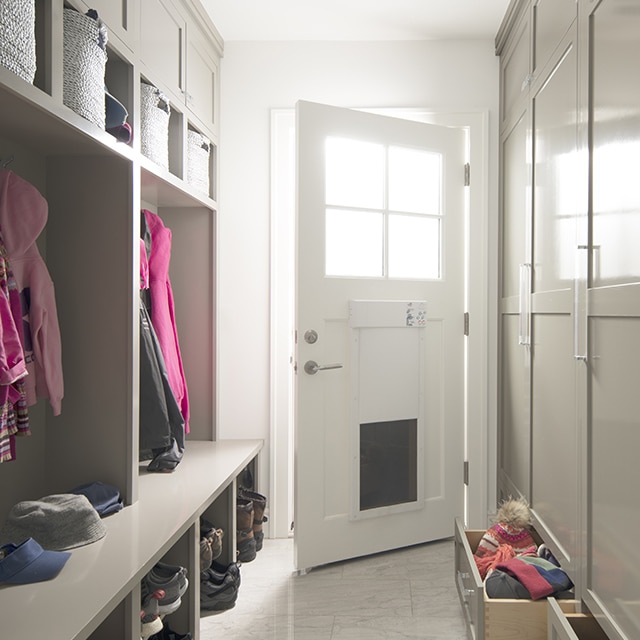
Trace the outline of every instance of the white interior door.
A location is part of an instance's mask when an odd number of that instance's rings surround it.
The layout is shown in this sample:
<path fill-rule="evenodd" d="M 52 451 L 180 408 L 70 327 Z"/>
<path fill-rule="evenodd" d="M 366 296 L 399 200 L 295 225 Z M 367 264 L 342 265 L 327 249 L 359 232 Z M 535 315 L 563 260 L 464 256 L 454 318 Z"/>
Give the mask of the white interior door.
<path fill-rule="evenodd" d="M 463 513 L 464 337 L 463 327 L 465 274 L 464 238 L 465 200 L 464 177 L 465 140 L 464 131 L 300 101 L 297 106 L 297 259 L 296 314 L 297 341 L 295 479 L 295 563 L 299 569 L 451 536 L 454 517 Z"/>

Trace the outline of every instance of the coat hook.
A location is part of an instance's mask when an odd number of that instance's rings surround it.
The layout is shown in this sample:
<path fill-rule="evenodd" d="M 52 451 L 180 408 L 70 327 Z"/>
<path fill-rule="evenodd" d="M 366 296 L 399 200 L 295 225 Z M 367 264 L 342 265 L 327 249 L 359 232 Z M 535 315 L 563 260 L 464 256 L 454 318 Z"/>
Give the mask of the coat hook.
<path fill-rule="evenodd" d="M 2 168 L 4 169 L 8 167 L 13 161 L 14 159 L 14 155 L 10 155 L 2 164 Z"/>

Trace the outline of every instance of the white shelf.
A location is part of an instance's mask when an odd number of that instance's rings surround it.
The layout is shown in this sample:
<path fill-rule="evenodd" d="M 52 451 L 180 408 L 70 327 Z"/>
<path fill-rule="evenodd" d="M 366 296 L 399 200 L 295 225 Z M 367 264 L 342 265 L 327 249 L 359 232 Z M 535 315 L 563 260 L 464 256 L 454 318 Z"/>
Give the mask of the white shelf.
<path fill-rule="evenodd" d="M 238 474 L 262 449 L 263 440 L 229 440 L 214 442 L 187 442 L 184 458 L 172 474 L 140 473 L 138 502 L 105 519 L 108 534 L 100 541 L 75 549 L 60 574 L 53 580 L 36 584 L 0 586 L 0 619 L 2 623 L 2 636 L 8 638 L 39 638 L 45 634 L 48 640 L 82 640 L 88 637 L 120 602 L 132 591 L 143 576 L 198 519 L 201 513 L 230 485 Z"/>

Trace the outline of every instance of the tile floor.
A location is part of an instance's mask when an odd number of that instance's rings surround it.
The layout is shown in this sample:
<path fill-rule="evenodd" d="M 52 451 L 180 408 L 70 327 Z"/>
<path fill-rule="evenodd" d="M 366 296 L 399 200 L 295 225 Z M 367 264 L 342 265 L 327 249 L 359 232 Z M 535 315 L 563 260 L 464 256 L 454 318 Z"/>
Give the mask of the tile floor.
<path fill-rule="evenodd" d="M 201 621 L 201 640 L 357 640 L 399 640 L 403 639 L 440 640 L 466 640 L 465 625 L 454 582 L 453 540 L 430 543 L 317 568 L 304 575 L 296 575 L 293 566 L 293 542 L 289 539 L 265 540 L 263 548 L 254 561 L 241 566 L 242 581 L 236 606 L 231 610 L 203 617 Z"/>

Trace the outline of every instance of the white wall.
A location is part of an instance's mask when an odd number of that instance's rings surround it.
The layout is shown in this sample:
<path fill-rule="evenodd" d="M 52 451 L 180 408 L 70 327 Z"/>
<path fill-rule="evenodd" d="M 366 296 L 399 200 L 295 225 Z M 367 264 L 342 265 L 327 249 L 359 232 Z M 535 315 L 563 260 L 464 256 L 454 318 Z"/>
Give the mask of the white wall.
<path fill-rule="evenodd" d="M 218 438 L 250 437 L 269 438 L 270 192 L 270 109 L 293 108 L 300 99 L 348 107 L 424 107 L 436 111 L 488 111 L 490 115 L 489 208 L 493 227 L 488 236 L 497 240 L 497 168 L 498 60 L 494 55 L 493 41 L 445 41 L 365 43 L 273 42 L 227 42 L 221 68 L 220 212 L 219 223 L 219 413 Z M 260 487 L 268 480 L 268 445 L 262 458 Z"/>

